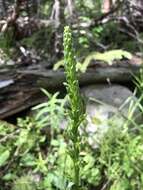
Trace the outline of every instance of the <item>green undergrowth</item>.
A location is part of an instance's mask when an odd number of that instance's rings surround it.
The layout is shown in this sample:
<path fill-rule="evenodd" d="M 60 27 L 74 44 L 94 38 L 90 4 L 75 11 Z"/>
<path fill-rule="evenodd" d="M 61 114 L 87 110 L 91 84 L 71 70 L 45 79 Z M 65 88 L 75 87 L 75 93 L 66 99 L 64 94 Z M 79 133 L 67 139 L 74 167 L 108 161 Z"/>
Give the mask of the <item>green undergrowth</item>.
<path fill-rule="evenodd" d="M 0 186 L 2 190 L 10 190 L 8 189 L 17 190 L 59 190 L 72 189 L 73 185 L 72 181 L 74 172 L 73 169 L 73 162 L 67 151 L 69 139 L 64 132 L 64 119 L 68 120 L 66 111 L 63 107 L 63 101 L 66 105 L 66 99 L 58 99 L 57 94 L 52 95 L 47 92 L 49 101 L 34 108 L 37 112 L 35 116 L 22 119 L 18 119 L 17 125 L 11 125 L 5 122 L 0 122 L 0 169 L 1 173 Z M 109 129 L 101 141 L 99 146 L 95 149 L 88 144 L 88 134 L 83 132 L 82 133 L 82 146 L 79 153 L 80 163 L 80 178 L 83 189 L 92 189 L 92 187 L 100 190 L 104 185 L 106 190 L 141 190 L 143 186 L 143 124 L 134 124 L 131 117 L 129 122 L 128 118 L 122 127 L 114 120 L 109 121 L 111 127 Z M 54 121 L 58 121 L 60 125 L 54 124 L 54 122 L 50 122 L 53 114 L 55 114 Z M 60 115 L 55 113 L 59 112 L 60 108 L 63 110 Z M 46 120 L 48 124 L 44 124 Z M 53 110 L 50 113 L 49 110 Z"/>
<path fill-rule="evenodd" d="M 47 123 L 47 125 L 43 122 L 45 119 L 44 115 L 48 113 L 47 121 L 51 119 L 52 114 L 57 112 L 63 105 L 63 100 L 56 99 L 56 103 L 55 104 L 52 102 L 56 95 L 51 96 L 52 98 L 48 102 L 50 104 L 43 107 L 43 103 L 34 109 L 38 110 L 38 112 L 34 118 L 18 119 L 17 126 L 12 126 L 7 123 L 0 125 L 0 131 L 1 141 L 0 148 L 0 168 L 1 172 L 0 187 L 3 187 L 3 190 L 11 189 L 14 190 L 25 190 L 25 189 L 29 190 L 34 189 L 43 190 L 50 189 L 48 190 L 60 189 L 58 190 L 72 189 L 73 184 L 72 180 L 74 172 L 73 169 L 73 162 L 67 151 L 69 141 L 68 137 L 64 135 L 64 131 L 62 126 L 57 126 L 52 123 Z M 87 143 L 86 134 L 83 139 L 83 144 L 87 144 L 87 146 L 83 146 L 79 156 L 83 163 L 80 163 L 82 166 L 80 173 L 80 177 L 82 182 L 85 186 L 96 185 L 101 180 L 100 169 L 99 167 L 94 168 L 96 160 L 95 154 L 92 149 Z M 66 113 L 63 113 L 59 116 L 57 113 L 57 117 L 58 118 L 54 117 L 55 121 L 59 119 L 59 123 L 62 123 L 63 118 L 66 117 Z M 49 105 L 54 106 L 52 110 L 49 114 Z M 43 115 L 41 118 L 38 114 L 42 111 Z"/>

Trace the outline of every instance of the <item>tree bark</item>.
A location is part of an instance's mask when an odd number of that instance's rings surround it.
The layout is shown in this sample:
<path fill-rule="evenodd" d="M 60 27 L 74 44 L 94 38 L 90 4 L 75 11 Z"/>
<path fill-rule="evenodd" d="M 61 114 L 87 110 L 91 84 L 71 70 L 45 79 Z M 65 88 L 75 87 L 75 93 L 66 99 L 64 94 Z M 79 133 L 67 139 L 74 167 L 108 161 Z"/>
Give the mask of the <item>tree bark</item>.
<path fill-rule="evenodd" d="M 0 70 L 0 108 L 1 106 L 0 113 L 0 119 L 3 119 L 9 116 L 11 116 L 17 113 L 37 104 L 44 100 L 45 98 L 41 92 L 39 88 L 44 88 L 48 90 L 53 92 L 58 91 L 64 89 L 63 82 L 65 82 L 65 75 L 63 70 L 59 71 L 45 70 L 40 71 L 30 70 L 11 70 L 4 71 Z M 126 84 L 132 81 L 133 75 L 131 74 L 137 74 L 139 70 L 139 66 L 133 66 L 124 66 L 120 67 L 114 66 L 110 67 L 108 66 L 100 67 L 96 66 L 93 68 L 88 68 L 87 72 L 79 75 L 79 81 L 81 86 L 92 84 L 103 83 L 121 83 Z"/>

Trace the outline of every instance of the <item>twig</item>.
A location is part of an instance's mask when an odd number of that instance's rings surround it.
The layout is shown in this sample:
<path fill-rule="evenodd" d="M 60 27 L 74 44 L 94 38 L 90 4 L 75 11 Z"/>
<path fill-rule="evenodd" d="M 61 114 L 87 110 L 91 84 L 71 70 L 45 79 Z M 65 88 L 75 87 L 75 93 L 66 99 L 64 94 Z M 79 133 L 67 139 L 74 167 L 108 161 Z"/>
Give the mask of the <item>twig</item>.
<path fill-rule="evenodd" d="M 18 134 L 20 131 L 20 129 L 18 129 L 12 133 L 8 134 L 1 139 L 0 138 L 0 143 L 2 143 L 6 141 L 7 139 L 14 138 L 14 135 Z"/>
<path fill-rule="evenodd" d="M 95 19 L 91 22 L 90 27 L 92 27 L 96 25 L 103 24 L 103 20 L 108 17 L 114 13 L 119 9 L 122 4 L 121 0 L 117 5 L 116 7 L 110 8 L 112 9 L 108 12 L 104 14 L 103 14 Z"/>
<path fill-rule="evenodd" d="M 108 185 L 110 181 L 108 180 L 103 186 L 101 190 L 105 190 Z"/>

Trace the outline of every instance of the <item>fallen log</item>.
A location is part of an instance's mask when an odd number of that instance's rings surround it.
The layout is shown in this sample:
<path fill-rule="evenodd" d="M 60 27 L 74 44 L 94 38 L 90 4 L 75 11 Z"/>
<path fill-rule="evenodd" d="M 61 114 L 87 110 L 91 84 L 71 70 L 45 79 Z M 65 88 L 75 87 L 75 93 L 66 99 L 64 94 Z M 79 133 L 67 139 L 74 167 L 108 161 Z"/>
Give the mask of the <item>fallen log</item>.
<path fill-rule="evenodd" d="M 43 101 L 45 97 L 43 95 L 40 90 L 40 88 L 44 88 L 50 91 L 57 91 L 61 90 L 64 86 L 63 87 L 63 82 L 65 82 L 65 75 L 63 70 L 57 71 L 47 70 L 43 70 L 13 69 L 15 70 L 0 70 L 0 108 L 1 106 L 0 113 L 0 119 L 3 119 L 7 117 L 11 116 L 22 111 Z M 81 86 L 90 84 L 103 83 L 121 83 L 126 84 L 132 80 L 133 76 L 138 73 L 140 67 L 131 65 L 127 67 L 108 66 L 89 68 L 86 73 L 79 74 L 79 81 Z"/>

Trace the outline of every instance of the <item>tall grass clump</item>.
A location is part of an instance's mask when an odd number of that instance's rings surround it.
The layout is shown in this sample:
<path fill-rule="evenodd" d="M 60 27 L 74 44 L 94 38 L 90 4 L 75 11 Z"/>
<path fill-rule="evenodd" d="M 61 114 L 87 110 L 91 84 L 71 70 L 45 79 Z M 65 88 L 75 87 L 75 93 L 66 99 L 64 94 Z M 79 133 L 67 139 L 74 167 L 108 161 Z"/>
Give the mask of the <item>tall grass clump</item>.
<path fill-rule="evenodd" d="M 76 68 L 76 62 L 74 54 L 72 39 L 72 34 L 70 29 L 67 25 L 64 29 L 64 56 L 66 80 L 66 86 L 70 104 L 69 115 L 70 120 L 67 132 L 70 143 L 71 143 L 69 149 L 68 147 L 68 152 L 73 162 L 73 173 L 74 171 L 73 178 L 73 189 L 75 190 L 79 190 L 81 185 L 80 178 L 80 158 L 79 160 L 80 152 L 80 145 L 81 141 L 79 131 L 79 127 L 83 121 L 85 117 L 85 113 L 84 104 L 80 95 L 79 85 L 77 77 Z"/>

